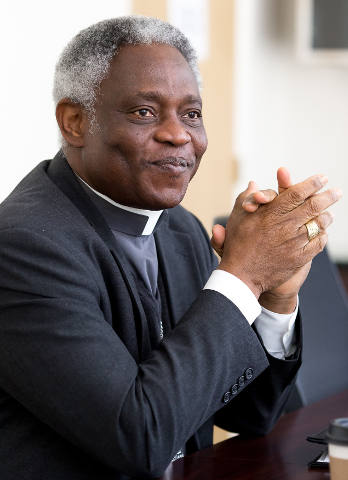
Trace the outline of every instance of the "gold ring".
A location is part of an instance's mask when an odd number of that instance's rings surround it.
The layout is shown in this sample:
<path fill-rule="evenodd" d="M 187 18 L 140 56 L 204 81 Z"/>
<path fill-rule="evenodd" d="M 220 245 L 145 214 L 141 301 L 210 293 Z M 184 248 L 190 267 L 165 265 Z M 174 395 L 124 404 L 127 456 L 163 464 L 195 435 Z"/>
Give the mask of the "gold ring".
<path fill-rule="evenodd" d="M 320 229 L 318 224 L 315 220 L 311 220 L 305 224 L 307 230 L 308 240 L 310 241 L 316 237 L 320 233 Z"/>

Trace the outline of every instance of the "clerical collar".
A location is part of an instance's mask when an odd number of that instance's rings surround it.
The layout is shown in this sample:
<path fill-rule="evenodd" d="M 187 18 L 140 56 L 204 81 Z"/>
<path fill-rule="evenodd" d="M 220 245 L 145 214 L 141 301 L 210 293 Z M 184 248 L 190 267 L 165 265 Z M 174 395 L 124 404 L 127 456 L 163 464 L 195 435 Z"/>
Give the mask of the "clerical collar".
<path fill-rule="evenodd" d="M 151 235 L 159 222 L 158 222 L 162 215 L 163 210 L 156 211 L 140 209 L 122 205 L 112 200 L 112 199 L 97 191 L 89 185 L 80 177 L 75 173 L 82 186 L 91 199 L 96 203 L 98 208 L 100 209 L 111 229 L 131 235 L 137 236 L 146 235 Z"/>

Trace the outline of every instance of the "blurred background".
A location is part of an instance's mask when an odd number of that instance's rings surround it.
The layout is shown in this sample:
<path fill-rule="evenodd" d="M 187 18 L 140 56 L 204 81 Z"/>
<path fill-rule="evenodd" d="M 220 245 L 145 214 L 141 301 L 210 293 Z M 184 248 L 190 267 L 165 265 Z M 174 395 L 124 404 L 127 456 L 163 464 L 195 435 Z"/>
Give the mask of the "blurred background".
<path fill-rule="evenodd" d="M 54 67 L 62 48 L 80 29 L 105 18 L 133 13 L 151 15 L 171 21 L 186 33 L 198 51 L 203 80 L 204 117 L 209 139 L 209 147 L 199 172 L 192 182 L 184 204 L 200 217 L 209 231 L 215 217 L 228 214 L 238 193 L 245 188 L 251 178 L 262 188 L 275 187 L 276 169 L 284 164 L 291 171 L 294 182 L 316 173 L 328 174 L 331 186 L 341 187 L 345 195 L 339 204 L 333 208 L 335 222 L 330 231 L 329 250 L 334 259 L 343 266 L 348 262 L 348 224 L 346 217 L 348 198 L 348 4 L 345 0 L 103 0 L 97 2 L 69 1 L 49 2 L 42 0 L 2 0 L 0 10 L 2 20 L 1 37 L 1 68 L 0 127 L 2 142 L 1 157 L 0 200 L 4 199 L 24 175 L 41 160 L 51 158 L 58 149 L 57 130 L 51 96 Z"/>

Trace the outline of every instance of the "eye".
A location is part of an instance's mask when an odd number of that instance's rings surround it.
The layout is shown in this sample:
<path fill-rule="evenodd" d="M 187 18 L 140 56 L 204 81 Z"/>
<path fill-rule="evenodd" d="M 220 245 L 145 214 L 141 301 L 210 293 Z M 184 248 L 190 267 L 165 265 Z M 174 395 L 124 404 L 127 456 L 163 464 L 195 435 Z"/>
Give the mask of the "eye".
<path fill-rule="evenodd" d="M 202 116 L 201 112 L 197 111 L 190 111 L 183 116 L 192 120 L 195 120 L 202 117 Z"/>
<path fill-rule="evenodd" d="M 138 117 L 146 118 L 147 117 L 153 117 L 153 113 L 148 109 L 146 108 L 142 108 L 140 109 L 135 111 L 132 113 Z"/>

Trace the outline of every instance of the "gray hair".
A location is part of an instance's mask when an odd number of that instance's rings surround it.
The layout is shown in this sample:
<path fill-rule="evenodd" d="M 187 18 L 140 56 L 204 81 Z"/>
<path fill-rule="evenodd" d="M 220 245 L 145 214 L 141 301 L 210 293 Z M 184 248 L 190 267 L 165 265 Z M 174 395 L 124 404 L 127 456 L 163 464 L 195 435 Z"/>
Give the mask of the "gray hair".
<path fill-rule="evenodd" d="M 99 22 L 83 30 L 76 35 L 65 48 L 58 61 L 55 72 L 53 95 L 56 105 L 62 98 L 68 98 L 73 102 L 81 104 L 87 111 L 93 120 L 94 114 L 94 106 L 99 87 L 102 81 L 107 75 L 112 59 L 123 45 L 150 44 L 164 44 L 174 47 L 181 52 L 191 68 L 200 85 L 200 78 L 196 54 L 187 38 L 175 27 L 168 23 L 155 18 L 140 16 L 124 16 Z"/>

